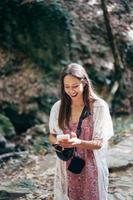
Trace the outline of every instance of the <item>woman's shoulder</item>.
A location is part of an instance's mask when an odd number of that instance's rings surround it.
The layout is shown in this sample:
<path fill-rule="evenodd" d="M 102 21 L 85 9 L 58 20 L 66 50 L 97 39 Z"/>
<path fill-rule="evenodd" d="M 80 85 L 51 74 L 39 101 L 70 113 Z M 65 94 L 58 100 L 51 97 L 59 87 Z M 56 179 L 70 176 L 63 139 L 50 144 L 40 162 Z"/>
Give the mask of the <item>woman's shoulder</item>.
<path fill-rule="evenodd" d="M 93 108 L 104 107 L 108 107 L 108 105 L 106 101 L 100 97 L 97 97 L 94 102 L 93 106 L 95 107 Z"/>
<path fill-rule="evenodd" d="M 59 101 L 56 101 L 53 105 L 51 109 L 51 111 L 58 111 L 60 107 L 61 101 L 62 100 L 57 100 Z"/>

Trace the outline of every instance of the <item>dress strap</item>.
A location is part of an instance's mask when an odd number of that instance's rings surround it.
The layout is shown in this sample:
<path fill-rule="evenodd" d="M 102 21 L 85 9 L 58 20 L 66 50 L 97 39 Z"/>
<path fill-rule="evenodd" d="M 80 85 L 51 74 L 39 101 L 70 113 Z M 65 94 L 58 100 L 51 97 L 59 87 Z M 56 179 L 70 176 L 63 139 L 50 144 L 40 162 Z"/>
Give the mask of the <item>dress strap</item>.
<path fill-rule="evenodd" d="M 77 127 L 77 128 L 76 132 L 78 139 L 81 133 L 81 129 L 82 121 L 87 117 L 90 115 L 90 111 L 88 110 L 87 106 L 84 106 L 84 107 L 80 116 L 79 121 Z"/>

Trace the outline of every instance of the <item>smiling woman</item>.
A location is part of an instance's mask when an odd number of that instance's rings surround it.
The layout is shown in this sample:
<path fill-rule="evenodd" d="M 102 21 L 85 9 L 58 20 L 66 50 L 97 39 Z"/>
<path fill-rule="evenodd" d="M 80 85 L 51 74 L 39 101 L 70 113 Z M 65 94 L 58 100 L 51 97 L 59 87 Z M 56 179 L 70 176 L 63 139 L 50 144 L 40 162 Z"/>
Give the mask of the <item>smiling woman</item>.
<path fill-rule="evenodd" d="M 50 129 L 50 134 L 49 139 L 52 144 L 60 146 L 60 151 L 65 149 L 74 147 L 75 151 L 74 157 L 72 157 L 66 161 L 62 161 L 57 156 L 54 190 L 54 199 L 57 200 L 102 200 L 107 200 L 108 178 L 108 168 L 106 162 L 106 154 L 108 141 L 113 134 L 112 120 L 111 119 L 107 103 L 96 95 L 93 90 L 90 81 L 86 72 L 84 68 L 76 63 L 72 63 L 67 66 L 62 73 L 61 84 L 61 100 L 55 103 L 51 109 L 49 125 Z M 80 120 L 85 109 L 86 109 L 89 114 L 83 119 L 81 125 Z M 56 135 L 62 135 L 62 134 L 71 136 L 70 137 L 58 140 Z M 79 136 L 78 131 L 79 124 L 80 124 L 80 134 Z M 78 175 L 74 173 L 75 170 L 80 172 Z M 80 171 L 79 169 L 82 165 L 82 170 Z"/>
<path fill-rule="evenodd" d="M 69 98 L 73 98 L 76 100 L 78 100 L 76 99 L 78 98 L 75 99 L 76 96 L 77 97 L 79 98 L 78 99 L 82 99 L 81 97 L 83 92 L 83 85 L 82 81 L 70 75 L 66 75 L 68 76 L 65 76 L 64 81 L 64 89 L 66 93 L 71 97 Z"/>

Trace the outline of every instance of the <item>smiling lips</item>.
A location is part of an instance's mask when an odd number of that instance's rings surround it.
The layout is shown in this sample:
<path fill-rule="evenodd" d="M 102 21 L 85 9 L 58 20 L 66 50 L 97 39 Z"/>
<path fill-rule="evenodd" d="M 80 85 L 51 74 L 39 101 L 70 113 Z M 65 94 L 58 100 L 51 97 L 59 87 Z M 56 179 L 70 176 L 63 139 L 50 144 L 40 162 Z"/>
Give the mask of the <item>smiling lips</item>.
<path fill-rule="evenodd" d="M 71 98 L 73 98 L 77 96 L 79 94 L 78 93 L 71 95 L 70 93 Z"/>

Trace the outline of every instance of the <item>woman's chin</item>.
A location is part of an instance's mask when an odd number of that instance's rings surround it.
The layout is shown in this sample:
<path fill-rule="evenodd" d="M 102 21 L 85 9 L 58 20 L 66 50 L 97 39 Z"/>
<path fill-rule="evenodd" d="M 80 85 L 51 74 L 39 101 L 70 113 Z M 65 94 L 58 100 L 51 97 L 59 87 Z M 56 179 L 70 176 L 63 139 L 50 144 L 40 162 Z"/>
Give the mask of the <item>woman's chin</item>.
<path fill-rule="evenodd" d="M 71 99 L 76 99 L 78 95 L 78 94 L 71 96 Z"/>

